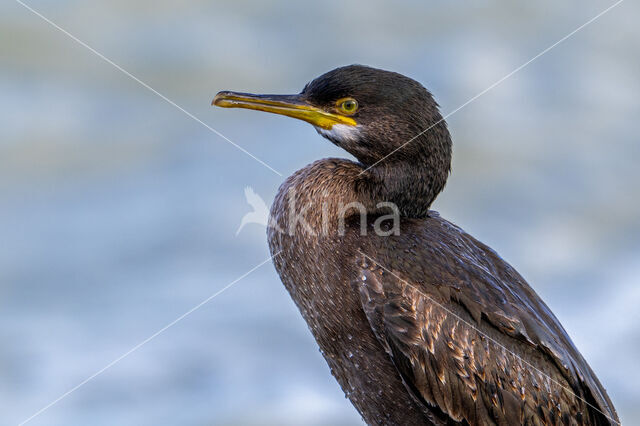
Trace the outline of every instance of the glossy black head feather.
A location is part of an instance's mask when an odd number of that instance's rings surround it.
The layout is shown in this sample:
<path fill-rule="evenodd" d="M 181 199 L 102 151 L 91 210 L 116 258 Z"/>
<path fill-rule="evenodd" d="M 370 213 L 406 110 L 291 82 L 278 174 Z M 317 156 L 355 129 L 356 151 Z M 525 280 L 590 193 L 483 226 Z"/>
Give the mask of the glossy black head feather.
<path fill-rule="evenodd" d="M 357 123 L 355 128 L 335 126 L 330 132 L 319 128 L 319 133 L 356 157 L 368 170 L 371 176 L 384 183 L 388 191 L 384 196 L 400 205 L 408 216 L 423 216 L 437 195 L 444 187 L 450 170 L 452 150 L 451 138 L 445 122 L 431 93 L 418 82 L 401 74 L 360 65 L 351 65 L 329 71 L 307 84 L 301 93 L 307 102 L 329 111 L 335 108 L 336 101 L 346 97 L 354 98 L 360 107 L 353 116 Z"/>

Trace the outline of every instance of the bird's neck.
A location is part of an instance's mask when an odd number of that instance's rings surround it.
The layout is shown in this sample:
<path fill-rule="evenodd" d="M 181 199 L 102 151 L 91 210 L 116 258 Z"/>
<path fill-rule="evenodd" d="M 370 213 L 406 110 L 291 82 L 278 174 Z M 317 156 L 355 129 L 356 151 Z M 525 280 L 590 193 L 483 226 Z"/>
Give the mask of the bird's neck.
<path fill-rule="evenodd" d="M 292 175 L 283 183 L 279 190 L 271 210 L 270 231 L 292 235 L 301 233 L 320 236 L 338 232 L 351 220 L 365 214 L 368 218 L 389 215 L 418 218 L 427 216 L 430 205 L 444 185 L 448 171 L 448 165 L 439 175 L 417 167 L 410 167 L 405 164 L 389 163 L 368 169 L 362 164 L 343 159 L 324 159 L 311 164 Z"/>
<path fill-rule="evenodd" d="M 427 216 L 430 207 L 437 196 L 444 188 L 451 168 L 452 152 L 452 143 L 450 134 L 445 123 L 439 113 L 434 110 L 434 116 L 429 122 L 436 123 L 431 125 L 423 124 L 416 127 L 426 129 L 421 131 L 413 129 L 408 133 L 418 135 L 399 145 L 389 154 L 373 162 L 371 166 L 363 166 L 364 171 L 360 173 L 358 180 L 368 182 L 362 185 L 361 197 L 387 201 L 396 204 L 402 217 L 421 218 Z M 377 141 L 379 145 L 384 145 L 385 141 Z"/>
<path fill-rule="evenodd" d="M 427 161 L 412 161 L 411 163 L 405 162 L 391 162 L 375 166 L 367 171 L 369 187 L 368 191 L 374 199 L 381 199 L 396 204 L 402 216 L 416 218 L 426 217 L 432 203 L 445 186 L 448 175 L 450 163 L 429 165 Z"/>

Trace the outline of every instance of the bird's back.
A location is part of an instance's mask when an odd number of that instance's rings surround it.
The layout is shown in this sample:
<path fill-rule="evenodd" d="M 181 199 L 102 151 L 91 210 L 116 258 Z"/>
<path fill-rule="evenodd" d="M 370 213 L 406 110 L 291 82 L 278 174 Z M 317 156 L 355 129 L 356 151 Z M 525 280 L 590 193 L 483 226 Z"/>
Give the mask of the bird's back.
<path fill-rule="evenodd" d="M 434 405 L 454 419 L 475 424 L 609 424 L 619 422 L 614 408 L 604 389 L 555 316 L 519 274 L 494 251 L 433 212 L 428 219 L 403 219 L 400 235 L 386 237 L 370 236 L 364 239 L 356 281 L 364 310 L 375 333 L 414 396 L 428 405 Z"/>

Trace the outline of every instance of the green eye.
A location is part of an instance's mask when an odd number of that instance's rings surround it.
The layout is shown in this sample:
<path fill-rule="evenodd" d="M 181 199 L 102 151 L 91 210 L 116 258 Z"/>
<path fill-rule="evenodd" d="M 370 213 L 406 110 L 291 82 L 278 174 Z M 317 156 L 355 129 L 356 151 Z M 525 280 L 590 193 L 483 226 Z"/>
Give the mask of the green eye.
<path fill-rule="evenodd" d="M 337 105 L 340 110 L 344 113 L 348 115 L 354 114 L 357 111 L 358 107 L 358 103 L 355 99 L 351 98 L 344 98 L 337 101 Z"/>

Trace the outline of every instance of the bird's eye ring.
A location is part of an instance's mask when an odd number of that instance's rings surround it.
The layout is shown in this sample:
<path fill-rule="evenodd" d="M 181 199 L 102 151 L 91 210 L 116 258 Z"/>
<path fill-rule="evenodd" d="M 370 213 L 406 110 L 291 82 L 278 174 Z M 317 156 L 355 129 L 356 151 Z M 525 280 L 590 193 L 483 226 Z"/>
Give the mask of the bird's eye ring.
<path fill-rule="evenodd" d="M 358 103 L 355 99 L 351 98 L 343 98 L 335 102 L 338 108 L 343 114 L 350 115 L 354 114 L 358 109 Z"/>

